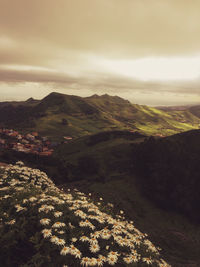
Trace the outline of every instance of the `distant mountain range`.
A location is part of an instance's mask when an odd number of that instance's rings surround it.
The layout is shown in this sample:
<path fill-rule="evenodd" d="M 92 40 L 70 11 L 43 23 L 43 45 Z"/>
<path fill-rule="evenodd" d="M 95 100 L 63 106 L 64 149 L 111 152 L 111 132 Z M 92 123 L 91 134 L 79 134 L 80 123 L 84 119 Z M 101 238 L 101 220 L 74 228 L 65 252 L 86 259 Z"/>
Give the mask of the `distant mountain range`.
<path fill-rule="evenodd" d="M 137 131 L 143 134 L 150 135 L 155 135 L 166 136 L 185 131 L 199 128 L 200 122 L 200 106 L 190 107 L 183 109 L 174 109 L 170 108 L 163 110 L 160 108 L 155 108 L 142 105 L 133 104 L 126 100 L 117 96 L 111 96 L 106 94 L 101 96 L 97 95 L 83 98 L 78 96 L 68 95 L 57 93 L 52 93 L 41 100 L 36 100 L 30 97 L 27 101 L 15 102 L 0 102 L 0 126 L 7 127 L 12 127 L 21 130 L 36 130 L 43 135 L 57 139 L 61 139 L 64 135 L 75 137 L 79 137 L 84 135 L 97 133 L 102 131 L 115 130 L 122 130 Z"/>

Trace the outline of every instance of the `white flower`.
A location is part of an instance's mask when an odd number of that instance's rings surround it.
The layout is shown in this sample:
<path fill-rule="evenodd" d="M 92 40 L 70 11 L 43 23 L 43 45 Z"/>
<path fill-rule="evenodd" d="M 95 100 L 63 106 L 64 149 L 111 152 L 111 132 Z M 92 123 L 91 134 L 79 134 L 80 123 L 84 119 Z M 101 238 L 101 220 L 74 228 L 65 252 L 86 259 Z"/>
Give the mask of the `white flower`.
<path fill-rule="evenodd" d="M 61 231 L 57 231 L 57 233 L 62 234 L 64 234 L 66 232 L 62 230 Z M 56 228 L 56 230 L 57 230 L 57 229 Z"/>
<path fill-rule="evenodd" d="M 15 205 L 16 211 L 16 212 L 23 211 L 21 210 L 26 210 L 26 208 L 22 207 L 18 204 Z"/>
<path fill-rule="evenodd" d="M 149 258 L 143 258 L 141 259 L 149 265 L 150 264 L 152 264 L 152 260 Z"/>
<path fill-rule="evenodd" d="M 58 239 L 58 237 L 54 235 L 53 234 L 50 240 L 52 243 L 56 243 Z"/>
<path fill-rule="evenodd" d="M 61 222 L 55 222 L 52 226 L 52 228 L 59 228 L 64 227 L 67 225 L 65 223 Z"/>
<path fill-rule="evenodd" d="M 15 224 L 16 220 L 14 219 L 13 219 L 8 222 L 6 222 L 6 224 L 11 225 Z"/>
<path fill-rule="evenodd" d="M 31 202 L 37 201 L 37 198 L 35 197 L 30 197 L 29 200 Z"/>
<path fill-rule="evenodd" d="M 91 244 L 89 249 L 90 249 L 91 252 L 94 253 L 98 252 L 100 249 L 99 245 L 94 243 L 95 244 Z"/>
<path fill-rule="evenodd" d="M 74 245 L 70 245 L 70 251 L 71 255 L 73 255 L 77 258 L 81 258 L 82 254 Z"/>
<path fill-rule="evenodd" d="M 55 240 L 55 244 L 58 245 L 64 246 L 65 244 L 65 240 L 60 238 L 58 238 Z"/>
<path fill-rule="evenodd" d="M 111 251 L 108 255 L 108 257 L 118 257 L 119 255 L 119 253 L 117 252 Z"/>
<path fill-rule="evenodd" d="M 80 241 L 84 242 L 89 241 L 89 238 L 85 236 L 81 236 L 83 237 L 80 237 Z"/>
<path fill-rule="evenodd" d="M 54 216 L 57 217 L 59 217 L 63 215 L 63 212 L 56 211 L 55 213 L 54 211 Z"/>
<path fill-rule="evenodd" d="M 51 229 L 46 229 L 42 230 L 42 231 L 44 238 L 47 238 L 51 236 L 52 234 L 52 233 Z"/>
<path fill-rule="evenodd" d="M 56 209 L 51 205 L 43 205 L 37 210 L 40 212 L 41 212 L 44 211 L 42 212 L 48 213 L 50 211 Z"/>
<path fill-rule="evenodd" d="M 81 261 L 81 265 L 85 266 L 89 266 L 90 259 L 87 257 L 83 257 Z"/>
<path fill-rule="evenodd" d="M 131 257 L 124 257 L 123 259 L 125 263 L 129 264 L 133 262 L 132 261 Z"/>
<path fill-rule="evenodd" d="M 102 260 L 104 259 L 98 258 L 96 260 L 97 262 L 97 266 L 103 266 L 104 261 Z"/>
<path fill-rule="evenodd" d="M 44 218 L 40 220 L 40 223 L 43 225 L 49 225 L 49 224 L 51 220 L 47 218 Z"/>
<path fill-rule="evenodd" d="M 119 258 L 112 256 L 108 258 L 107 261 L 110 265 L 115 265 L 115 263 L 119 260 L 117 259 Z"/>

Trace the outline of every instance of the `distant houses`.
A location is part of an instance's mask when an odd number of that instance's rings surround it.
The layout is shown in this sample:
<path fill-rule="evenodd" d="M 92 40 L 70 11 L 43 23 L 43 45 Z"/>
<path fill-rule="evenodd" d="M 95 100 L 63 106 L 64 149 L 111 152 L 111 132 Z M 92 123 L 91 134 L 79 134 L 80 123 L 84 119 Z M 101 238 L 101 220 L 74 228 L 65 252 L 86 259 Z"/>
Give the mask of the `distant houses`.
<path fill-rule="evenodd" d="M 0 148 L 2 149 L 6 149 L 6 148 L 15 150 L 16 151 L 26 153 L 37 154 L 41 156 L 51 156 L 54 150 L 50 140 L 49 142 L 48 137 L 41 137 L 37 132 L 33 132 L 25 134 L 25 135 L 21 134 L 17 131 L 10 129 L 1 128 L 0 131 Z M 55 143 L 54 146 L 55 148 Z"/>
<path fill-rule="evenodd" d="M 67 140 L 72 140 L 72 137 L 68 136 L 64 136 L 64 139 Z"/>
<path fill-rule="evenodd" d="M 12 129 L 0 128 L 0 149 L 11 149 L 19 152 L 35 154 L 42 156 L 50 156 L 53 154 L 55 147 L 56 147 L 60 144 L 59 142 L 54 141 L 50 141 L 47 136 L 40 136 L 38 132 L 36 132 L 36 131 L 24 134 L 20 133 L 17 131 Z M 70 136 L 63 136 L 64 140 L 61 143 L 67 143 L 71 141 L 74 139 Z"/>
<path fill-rule="evenodd" d="M 64 143 L 67 143 L 73 139 L 72 137 L 68 136 L 63 136 L 64 140 L 65 139 Z"/>

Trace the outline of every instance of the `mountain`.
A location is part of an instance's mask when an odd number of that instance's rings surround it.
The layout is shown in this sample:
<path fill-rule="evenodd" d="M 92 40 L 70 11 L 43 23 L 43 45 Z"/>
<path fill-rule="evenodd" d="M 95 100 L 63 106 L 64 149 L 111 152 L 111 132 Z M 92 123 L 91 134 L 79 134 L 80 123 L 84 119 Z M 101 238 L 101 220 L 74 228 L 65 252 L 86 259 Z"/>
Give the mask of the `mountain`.
<path fill-rule="evenodd" d="M 156 108 L 160 110 L 167 111 L 182 111 L 187 110 L 192 106 L 188 105 L 184 105 L 182 106 L 157 106 Z"/>
<path fill-rule="evenodd" d="M 200 118 L 188 110 L 163 111 L 155 108 L 142 105 L 133 104 L 117 96 L 110 96 L 106 94 L 101 96 L 95 95 L 88 97 L 82 97 L 57 93 L 52 93 L 40 100 L 29 99 L 23 102 L 0 102 L 0 126 L 10 127 L 26 131 L 35 130 L 42 134 L 52 138 L 62 140 L 63 136 L 67 136 L 78 137 L 103 131 L 116 130 L 121 130 L 138 131 L 143 134 L 152 135 L 159 135 L 164 136 L 199 128 L 200 122 Z"/>
<path fill-rule="evenodd" d="M 184 106 L 161 106 L 155 107 L 158 109 L 164 111 L 188 111 L 192 114 L 198 117 L 199 119 L 200 115 L 200 105 L 186 105 Z"/>
<path fill-rule="evenodd" d="M 40 101 L 41 102 L 36 106 L 34 110 L 35 112 L 40 111 L 44 111 L 49 112 L 47 111 L 52 110 L 56 113 L 64 113 L 68 115 L 72 115 L 81 114 L 87 115 L 98 114 L 99 112 L 98 110 L 89 103 L 83 98 L 77 96 L 60 94 L 61 93 L 52 93 L 49 95 Z"/>
<path fill-rule="evenodd" d="M 200 105 L 195 105 L 197 106 L 193 106 L 189 108 L 189 111 L 194 115 L 200 118 Z"/>

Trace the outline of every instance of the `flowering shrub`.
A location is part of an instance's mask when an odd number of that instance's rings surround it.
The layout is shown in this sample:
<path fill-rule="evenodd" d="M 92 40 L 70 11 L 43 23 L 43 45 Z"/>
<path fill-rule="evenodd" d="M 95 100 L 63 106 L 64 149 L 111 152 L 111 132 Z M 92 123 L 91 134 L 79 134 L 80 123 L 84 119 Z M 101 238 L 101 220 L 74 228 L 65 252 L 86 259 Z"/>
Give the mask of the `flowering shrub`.
<path fill-rule="evenodd" d="M 10 165 L 0 170 L 0 240 L 1 250 L 0 261 L 3 266 L 71 266 L 132 266 L 170 266 L 160 256 L 159 251 L 160 249 L 156 247 L 148 240 L 147 235 L 142 233 L 134 226 L 133 222 L 127 221 L 123 215 L 123 211 L 119 211 L 119 215 L 114 215 L 112 211 L 111 205 L 104 205 L 101 198 L 96 204 L 89 197 L 75 189 L 66 193 L 56 187 L 46 174 L 37 169 L 32 169 L 24 166 L 22 162 L 19 162 L 14 165 Z"/>

